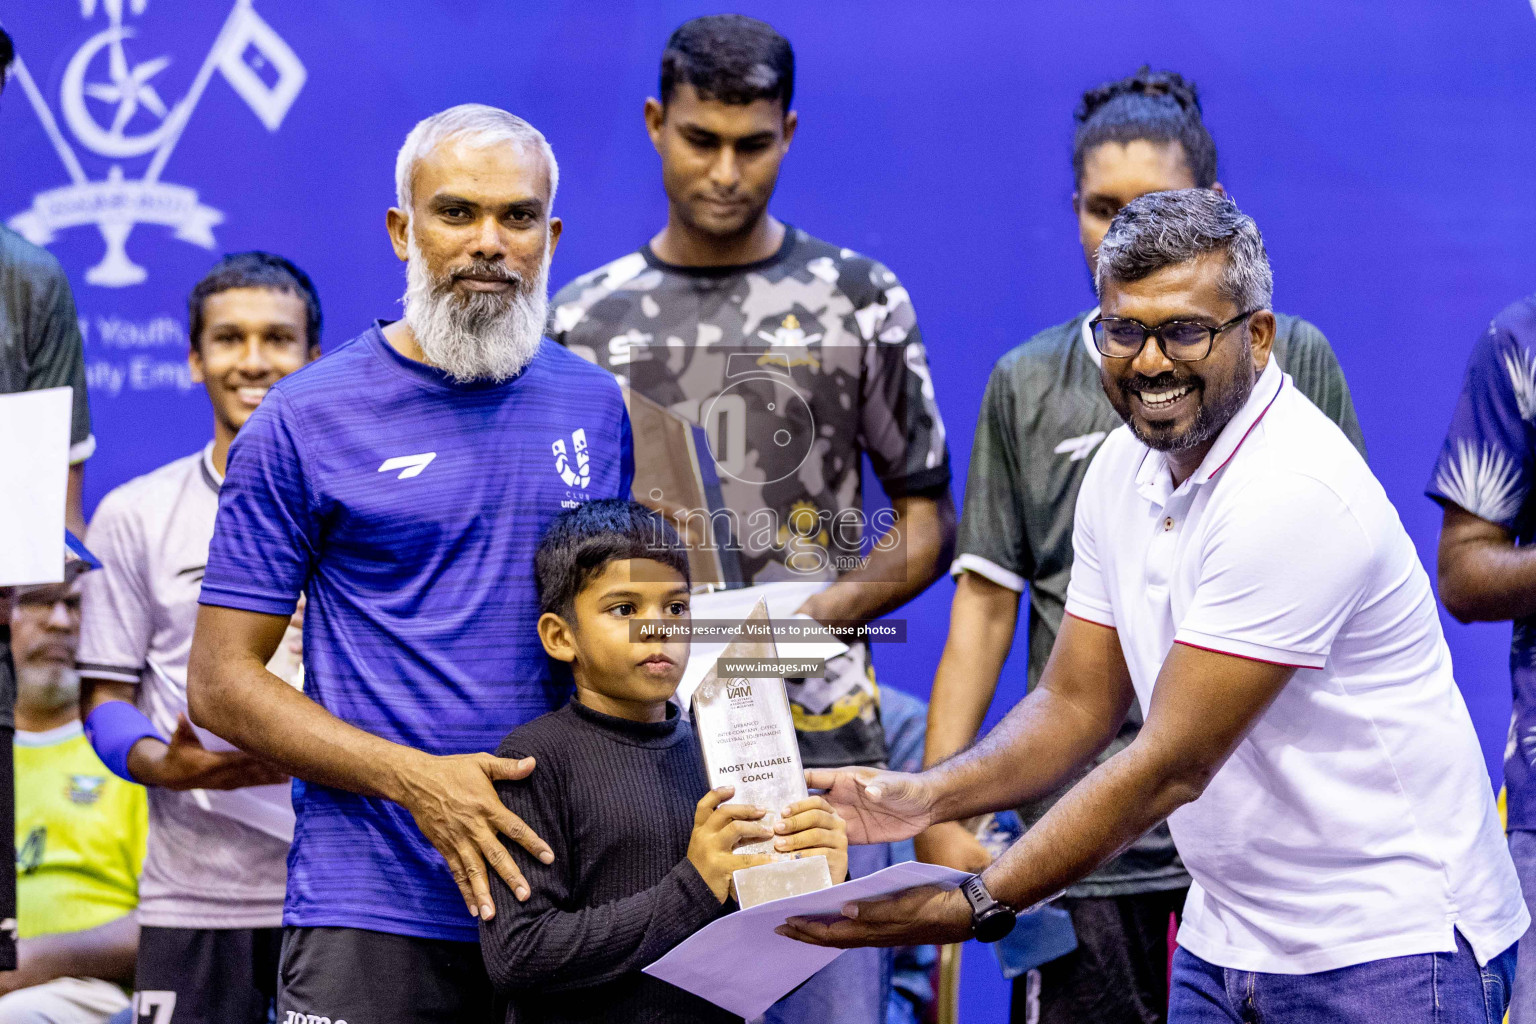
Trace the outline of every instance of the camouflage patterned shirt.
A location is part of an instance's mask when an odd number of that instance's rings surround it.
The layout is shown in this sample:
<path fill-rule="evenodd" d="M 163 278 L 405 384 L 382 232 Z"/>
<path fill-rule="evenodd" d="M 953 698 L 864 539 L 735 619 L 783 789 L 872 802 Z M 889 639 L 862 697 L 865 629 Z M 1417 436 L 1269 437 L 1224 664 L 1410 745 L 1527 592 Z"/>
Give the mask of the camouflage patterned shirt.
<path fill-rule="evenodd" d="M 749 583 L 833 578 L 859 565 L 871 542 L 886 531 L 888 511 L 865 516 L 861 483 L 865 454 L 889 497 L 944 491 L 952 475 L 945 434 L 912 304 L 896 276 L 877 262 L 790 227 L 777 254 L 754 264 L 713 268 L 683 267 L 662 263 L 648 246 L 576 279 L 554 297 L 550 336 L 619 376 L 627 386 L 705 428 L 744 577 Z M 827 679 L 790 680 L 790 697 L 807 766 L 883 763 L 886 749 L 879 719 L 879 694 L 867 645 L 860 643 L 827 664 Z"/>

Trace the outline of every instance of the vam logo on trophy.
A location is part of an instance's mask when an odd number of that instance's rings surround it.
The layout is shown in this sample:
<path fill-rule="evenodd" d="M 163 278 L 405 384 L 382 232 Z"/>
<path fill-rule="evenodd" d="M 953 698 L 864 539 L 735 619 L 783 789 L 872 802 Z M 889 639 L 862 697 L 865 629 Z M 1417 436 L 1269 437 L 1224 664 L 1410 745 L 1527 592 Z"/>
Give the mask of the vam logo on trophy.
<path fill-rule="evenodd" d="M 19 55 L 11 74 L 29 101 L 71 182 L 34 195 L 32 206 L 8 219 L 9 226 L 35 244 L 48 245 L 61 230 L 96 225 L 105 245 L 104 256 L 84 273 L 88 284 L 116 289 L 145 282 L 148 272 L 130 257 L 127 244 L 136 225 L 147 224 L 170 228 L 177 239 L 212 250 L 216 245 L 213 228 L 224 220 L 223 213 L 201 202 L 194 188 L 161 180 L 164 169 L 215 73 L 221 76 L 270 132 L 277 131 L 304 84 L 308 73 L 294 51 L 254 9 L 252 0 L 235 0 L 183 97 L 170 103 L 157 80 L 173 60 L 163 53 L 146 59 L 132 18 L 144 15 L 148 0 L 77 0 L 81 16 L 88 22 L 106 22 L 72 54 L 59 85 L 58 115 Z M 93 181 L 82 162 L 80 150 L 108 162 L 105 176 Z"/>

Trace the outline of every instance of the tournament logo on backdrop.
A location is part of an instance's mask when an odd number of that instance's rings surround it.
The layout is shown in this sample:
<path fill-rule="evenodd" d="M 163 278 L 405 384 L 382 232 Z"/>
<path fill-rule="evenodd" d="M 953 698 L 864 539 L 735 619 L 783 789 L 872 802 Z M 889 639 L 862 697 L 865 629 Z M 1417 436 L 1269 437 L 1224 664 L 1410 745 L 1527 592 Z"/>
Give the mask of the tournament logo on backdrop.
<path fill-rule="evenodd" d="M 163 171 L 214 74 L 221 75 L 269 131 L 276 132 L 307 78 L 307 71 L 291 47 L 254 11 L 251 0 L 237 0 L 214 38 L 185 94 L 172 101 L 157 80 L 174 59 L 140 38 L 130 18 L 143 15 L 149 0 L 79 0 L 80 15 L 88 22 L 106 22 L 77 49 L 66 65 L 59 91 L 57 115 L 19 57 L 12 71 L 37 115 L 71 182 L 35 195 L 31 208 L 9 218 L 10 226 L 36 245 L 48 245 L 60 231 L 86 226 L 97 227 L 105 245 L 103 258 L 85 272 L 85 281 L 101 287 L 124 287 L 145 282 L 148 272 L 129 256 L 128 244 L 135 227 L 143 223 L 171 229 L 175 238 L 211 250 L 216 244 L 213 229 L 225 215 L 201 202 L 194 188 L 161 180 Z M 104 176 L 93 180 L 81 160 L 81 150 L 107 163 Z"/>

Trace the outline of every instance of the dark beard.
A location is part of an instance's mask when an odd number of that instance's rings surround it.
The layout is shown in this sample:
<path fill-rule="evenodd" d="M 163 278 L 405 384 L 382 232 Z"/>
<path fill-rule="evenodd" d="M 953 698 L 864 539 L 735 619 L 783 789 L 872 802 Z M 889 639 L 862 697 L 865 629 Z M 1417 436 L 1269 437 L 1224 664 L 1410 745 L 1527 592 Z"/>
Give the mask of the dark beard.
<path fill-rule="evenodd" d="M 1195 422 L 1182 434 L 1153 433 L 1141 430 L 1134 418 L 1129 420 L 1130 430 L 1147 447 L 1166 453 L 1191 450 L 1216 439 L 1252 394 L 1254 377 L 1251 363 L 1249 367 L 1249 377 L 1245 385 L 1236 382 L 1213 401 L 1203 401 L 1210 395 L 1209 391 L 1201 395 L 1200 410 L 1195 415 Z"/>
<path fill-rule="evenodd" d="M 1214 440 L 1247 401 L 1257 380 L 1257 373 L 1253 370 L 1251 354 L 1245 345 L 1241 365 L 1243 376 L 1231 382 L 1229 387 L 1214 394 L 1201 383 L 1201 402 L 1194 423 L 1181 434 L 1174 435 L 1164 431 L 1147 431 L 1132 417 L 1122 414 L 1135 436 L 1151 449 L 1166 453 L 1178 453 L 1198 448 Z M 1122 387 L 1122 394 L 1128 393 L 1134 384 L 1136 389 L 1154 389 L 1174 382 L 1170 373 L 1153 378 L 1136 375 Z"/>

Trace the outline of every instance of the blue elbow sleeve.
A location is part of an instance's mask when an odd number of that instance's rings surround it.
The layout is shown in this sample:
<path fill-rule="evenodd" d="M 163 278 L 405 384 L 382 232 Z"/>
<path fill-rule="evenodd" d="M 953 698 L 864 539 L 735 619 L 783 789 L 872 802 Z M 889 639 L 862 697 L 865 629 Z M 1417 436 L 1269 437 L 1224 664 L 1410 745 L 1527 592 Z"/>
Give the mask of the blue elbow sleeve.
<path fill-rule="evenodd" d="M 134 705 L 120 700 L 111 700 L 97 706 L 84 720 L 84 731 L 97 755 L 114 774 L 130 782 L 137 782 L 128 771 L 128 756 L 133 746 L 142 738 L 151 737 L 164 741 L 149 719 Z"/>

